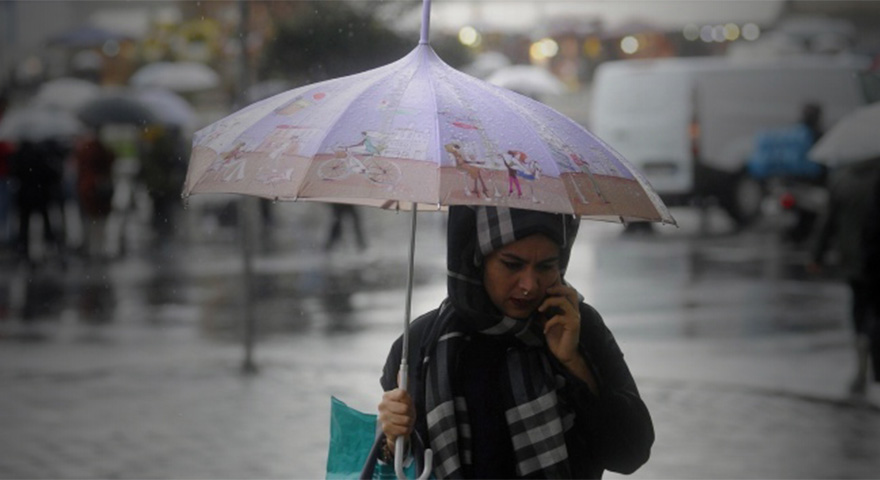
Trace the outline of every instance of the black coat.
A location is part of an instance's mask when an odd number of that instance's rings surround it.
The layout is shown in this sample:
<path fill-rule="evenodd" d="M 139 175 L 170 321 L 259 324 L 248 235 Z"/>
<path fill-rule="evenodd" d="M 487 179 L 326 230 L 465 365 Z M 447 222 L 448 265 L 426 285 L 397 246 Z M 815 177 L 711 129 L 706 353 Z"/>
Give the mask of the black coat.
<path fill-rule="evenodd" d="M 595 309 L 581 302 L 581 350 L 599 383 L 599 396 L 592 394 L 586 384 L 564 370 L 559 371 L 567 376 L 566 388 L 559 392 L 576 410 L 575 426 L 565 434 L 572 474 L 576 478 L 600 478 L 605 470 L 626 474 L 632 473 L 648 460 L 654 439 L 652 420 L 614 338 Z M 410 369 L 408 390 L 413 398 L 416 410 L 416 432 L 428 444 L 427 427 L 425 416 L 425 371 L 422 367 L 422 360 L 431 349 L 439 335 L 436 319 L 439 311 L 434 310 L 416 319 L 411 325 L 408 361 Z M 380 382 L 385 391 L 397 388 L 397 379 L 402 353 L 402 336 L 393 345 L 387 359 Z"/>

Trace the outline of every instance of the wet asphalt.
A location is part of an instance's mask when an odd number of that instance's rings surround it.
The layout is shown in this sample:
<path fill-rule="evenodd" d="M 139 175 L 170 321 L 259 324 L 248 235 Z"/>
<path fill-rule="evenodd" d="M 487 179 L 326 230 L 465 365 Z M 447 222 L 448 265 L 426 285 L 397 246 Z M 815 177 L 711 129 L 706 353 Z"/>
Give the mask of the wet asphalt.
<path fill-rule="evenodd" d="M 336 252 L 323 252 L 329 207 L 316 204 L 272 204 L 272 223 L 256 234 L 253 316 L 257 320 L 256 374 L 242 374 L 243 277 L 237 233 L 195 201 L 181 216 L 174 240 L 156 246 L 146 225 L 135 218 L 127 225 L 126 255 L 107 262 L 88 262 L 72 256 L 63 268 L 51 256 L 37 268 L 19 264 L 7 250 L 0 260 L 0 478 L 322 478 L 326 459 L 330 397 L 335 396 L 362 410 L 373 411 L 381 393 L 377 380 L 387 349 L 402 328 L 409 215 L 366 209 L 361 211 L 369 242 L 367 252 L 358 252 L 350 235 Z M 684 209 L 674 211 L 680 227 L 658 227 L 655 235 L 623 235 L 619 225 L 584 222 L 567 278 L 602 314 L 619 341 L 654 418 L 658 437 L 651 459 L 634 478 L 877 478 L 880 474 L 880 385 L 863 398 L 849 396 L 847 386 L 854 364 L 847 313 L 848 290 L 831 275 L 804 275 L 805 251 L 782 245 L 774 228 L 763 225 L 737 234 L 717 211 L 706 216 Z M 445 249 L 443 213 L 419 214 L 413 306 L 415 314 L 434 308 L 445 293 Z"/>

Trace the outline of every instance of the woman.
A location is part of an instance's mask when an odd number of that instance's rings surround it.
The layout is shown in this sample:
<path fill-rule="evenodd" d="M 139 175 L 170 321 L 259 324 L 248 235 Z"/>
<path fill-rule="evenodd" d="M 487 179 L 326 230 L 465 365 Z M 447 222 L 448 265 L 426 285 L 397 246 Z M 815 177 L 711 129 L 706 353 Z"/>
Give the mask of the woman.
<path fill-rule="evenodd" d="M 386 392 L 379 406 L 379 419 L 386 443 L 381 459 L 391 463 L 395 438 L 415 432 L 435 451 L 433 474 L 439 478 L 600 478 L 605 469 L 630 474 L 647 461 L 654 438 L 652 422 L 615 340 L 595 310 L 583 302 L 563 278 L 578 225 L 576 218 L 557 214 L 489 207 L 450 207 L 448 234 L 448 298 L 435 310 L 412 322 L 410 335 L 408 392 L 396 388 L 403 339 L 394 342 L 380 381 Z"/>

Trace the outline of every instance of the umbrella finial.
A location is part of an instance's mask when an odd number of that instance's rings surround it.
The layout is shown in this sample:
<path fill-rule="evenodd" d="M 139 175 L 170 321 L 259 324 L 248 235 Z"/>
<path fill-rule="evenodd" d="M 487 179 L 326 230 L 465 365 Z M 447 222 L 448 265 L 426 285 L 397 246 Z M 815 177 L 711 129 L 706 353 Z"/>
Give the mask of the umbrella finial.
<path fill-rule="evenodd" d="M 421 27 L 420 44 L 428 44 L 429 42 L 430 13 L 431 7 L 431 0 L 423 0 L 422 22 Z"/>

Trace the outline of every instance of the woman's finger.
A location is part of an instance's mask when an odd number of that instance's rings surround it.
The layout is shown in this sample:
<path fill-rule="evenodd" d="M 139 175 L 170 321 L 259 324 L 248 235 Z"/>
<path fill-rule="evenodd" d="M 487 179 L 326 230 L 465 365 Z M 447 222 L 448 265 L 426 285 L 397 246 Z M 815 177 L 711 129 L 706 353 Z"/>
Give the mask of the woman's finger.
<path fill-rule="evenodd" d="M 579 295 L 575 289 L 569 286 L 560 284 L 547 289 L 547 295 L 553 297 L 564 297 L 572 306 L 577 306 L 580 301 Z"/>
<path fill-rule="evenodd" d="M 558 316 L 561 312 L 562 315 L 575 315 L 576 309 L 567 298 L 560 296 L 547 296 L 538 309 L 541 313 L 545 313 L 550 309 L 554 307 L 562 311 L 557 313 Z"/>

